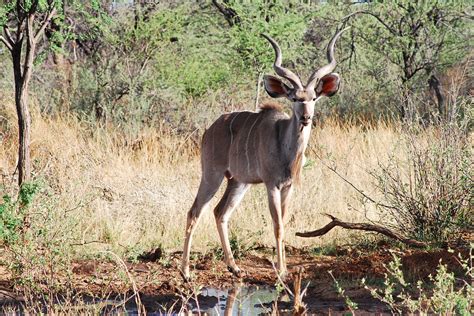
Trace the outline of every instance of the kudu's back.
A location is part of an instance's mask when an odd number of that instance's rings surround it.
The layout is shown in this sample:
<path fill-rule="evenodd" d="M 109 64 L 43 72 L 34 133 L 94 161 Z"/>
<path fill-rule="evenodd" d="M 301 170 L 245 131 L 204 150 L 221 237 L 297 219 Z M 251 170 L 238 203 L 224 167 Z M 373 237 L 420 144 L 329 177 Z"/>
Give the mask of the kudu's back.
<path fill-rule="evenodd" d="M 247 111 L 227 113 L 218 118 L 205 132 L 202 140 L 201 157 L 203 176 L 212 173 L 222 173 L 228 178 L 235 178 L 238 182 L 249 183 L 263 183 L 269 174 L 276 171 L 272 170 L 277 166 L 271 164 L 271 157 L 280 155 L 277 147 L 278 139 L 278 127 L 281 120 L 287 119 L 288 116 L 275 105 L 265 107 L 256 112 Z"/>

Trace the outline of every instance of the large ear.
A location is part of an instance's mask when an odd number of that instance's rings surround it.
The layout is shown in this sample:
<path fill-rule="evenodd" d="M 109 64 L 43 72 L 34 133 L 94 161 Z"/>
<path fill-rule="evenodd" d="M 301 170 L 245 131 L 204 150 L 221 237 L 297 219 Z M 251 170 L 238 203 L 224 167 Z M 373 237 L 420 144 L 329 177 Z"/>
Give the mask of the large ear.
<path fill-rule="evenodd" d="M 338 91 L 340 82 L 340 78 L 338 74 L 336 73 L 331 73 L 321 78 L 315 91 L 317 96 L 325 96 L 330 97 L 332 96 Z"/>
<path fill-rule="evenodd" d="M 286 97 L 290 91 L 290 88 L 278 78 L 270 75 L 265 75 L 264 78 L 264 85 L 265 89 L 270 96 L 274 98 Z"/>

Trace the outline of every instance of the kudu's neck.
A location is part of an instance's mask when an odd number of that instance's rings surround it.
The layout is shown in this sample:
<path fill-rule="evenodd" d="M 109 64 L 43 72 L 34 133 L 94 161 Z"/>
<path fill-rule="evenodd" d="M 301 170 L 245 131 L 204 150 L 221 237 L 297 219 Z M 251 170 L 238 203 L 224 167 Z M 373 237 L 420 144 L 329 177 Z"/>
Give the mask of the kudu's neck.
<path fill-rule="evenodd" d="M 307 126 L 302 125 L 299 118 L 295 114 L 293 110 L 292 116 L 285 122 L 284 143 L 294 145 L 294 150 L 304 152 L 308 143 L 311 130 L 311 123 Z M 289 146 L 292 148 L 293 150 L 293 146 Z"/>
<path fill-rule="evenodd" d="M 290 167 L 294 176 L 298 177 L 301 168 L 304 161 L 304 152 L 308 143 L 311 130 L 311 123 L 307 126 L 303 126 L 298 118 L 293 111 L 292 117 L 282 122 L 281 137 L 280 141 L 282 153 L 290 163 Z"/>

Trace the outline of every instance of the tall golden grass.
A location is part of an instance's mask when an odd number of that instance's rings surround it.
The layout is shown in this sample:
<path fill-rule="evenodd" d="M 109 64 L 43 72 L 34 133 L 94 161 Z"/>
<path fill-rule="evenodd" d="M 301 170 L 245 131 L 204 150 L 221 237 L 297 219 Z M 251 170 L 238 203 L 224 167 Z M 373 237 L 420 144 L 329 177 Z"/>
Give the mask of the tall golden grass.
<path fill-rule="evenodd" d="M 63 117 L 45 118 L 35 112 L 33 116 L 32 139 L 32 155 L 34 177 L 46 183 L 55 206 L 65 211 L 63 219 L 72 218 L 76 221 L 74 236 L 78 244 L 86 244 L 81 249 L 82 254 L 91 253 L 104 248 L 119 252 L 126 251 L 143 251 L 160 245 L 169 250 L 179 250 L 183 239 L 186 214 L 193 201 L 200 180 L 199 145 L 200 130 L 183 136 L 163 126 L 143 130 L 139 137 L 131 138 L 120 131 L 109 128 L 92 130 L 73 117 Z M 305 166 L 300 184 L 296 187 L 291 207 L 292 215 L 286 226 L 287 230 L 286 241 L 293 246 L 318 245 L 349 242 L 347 231 L 335 230 L 322 238 L 310 240 L 295 237 L 294 232 L 317 228 L 328 221 L 321 213 L 330 213 L 342 219 L 352 221 L 363 221 L 367 215 L 363 203 L 351 187 L 326 166 L 335 166 L 338 172 L 369 194 L 373 194 L 372 179 L 368 172 L 388 159 L 389 153 L 397 152 L 401 134 L 396 127 L 380 124 L 376 126 L 346 125 L 332 121 L 313 130 L 309 147 L 306 153 L 309 163 Z M 273 232 L 264 189 L 262 185 L 254 185 L 232 217 L 230 225 L 231 234 L 244 244 L 261 243 L 273 245 Z M 16 185 L 11 175 L 15 170 L 17 142 L 13 106 L 1 113 L 8 124 L 0 141 L 0 169 L 3 179 L 3 189 L 7 191 Z M 197 230 L 193 249 L 205 251 L 219 245 L 212 212 L 208 211 L 203 216 Z M 225 183 L 213 201 L 214 206 L 222 194 Z"/>

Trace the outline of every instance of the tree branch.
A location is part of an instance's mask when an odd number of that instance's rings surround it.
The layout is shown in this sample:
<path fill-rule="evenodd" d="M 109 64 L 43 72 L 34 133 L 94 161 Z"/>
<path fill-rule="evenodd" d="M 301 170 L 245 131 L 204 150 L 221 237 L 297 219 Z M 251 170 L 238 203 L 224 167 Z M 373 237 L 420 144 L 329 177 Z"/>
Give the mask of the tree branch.
<path fill-rule="evenodd" d="M 16 43 L 20 43 L 23 39 L 25 28 L 25 16 L 23 13 L 19 12 L 18 11 L 18 15 L 16 25 L 16 36 L 15 41 Z"/>
<path fill-rule="evenodd" d="M 353 16 L 354 16 L 358 14 L 364 14 L 369 15 L 375 18 L 389 31 L 394 35 L 398 35 L 397 34 L 396 30 L 387 24 L 377 15 L 371 12 L 367 11 L 359 11 L 352 13 L 342 18 L 341 20 L 346 21 Z"/>
<path fill-rule="evenodd" d="M 385 235 L 390 238 L 395 239 L 401 242 L 414 247 L 424 247 L 428 244 L 416 240 L 404 237 L 383 226 L 365 223 L 352 223 L 344 222 L 333 216 L 329 214 L 324 214 L 329 217 L 330 217 L 332 221 L 323 227 L 319 229 L 313 231 L 305 232 L 297 232 L 296 236 L 307 238 L 310 237 L 316 237 L 324 235 L 337 226 L 347 229 L 369 231 L 374 232 Z"/>
<path fill-rule="evenodd" d="M 4 43 L 4 44 L 10 52 L 11 51 L 13 50 L 13 48 L 12 46 L 6 38 L 0 35 L 0 41 Z"/>
<path fill-rule="evenodd" d="M 38 42 L 47 25 L 48 25 L 51 20 L 56 13 L 57 11 L 55 7 L 53 7 L 46 17 L 42 23 L 40 27 L 37 31 L 34 37 L 35 41 Z"/>
<path fill-rule="evenodd" d="M 340 174 L 336 169 L 336 168 L 332 167 L 325 163 L 315 150 L 314 148 L 311 148 L 311 151 L 314 153 L 316 157 L 320 159 L 321 163 L 327 168 L 335 174 L 341 179 L 348 184 L 355 190 L 365 198 L 369 201 L 373 203 L 377 206 L 380 206 L 389 209 L 396 209 L 395 207 L 378 202 L 365 193 L 350 181 Z"/>
<path fill-rule="evenodd" d="M 14 44 L 14 42 L 10 32 L 10 30 L 9 30 L 7 25 L 4 25 L 3 29 L 4 31 L 5 38 L 7 39 L 11 46 L 15 45 Z"/>
<path fill-rule="evenodd" d="M 241 20 L 236 11 L 230 7 L 222 4 L 217 1 L 218 0 L 213 0 L 212 2 L 217 9 L 223 14 L 230 27 L 240 24 Z"/>
<path fill-rule="evenodd" d="M 22 86 L 23 84 L 23 89 L 27 88 L 32 73 L 36 44 L 37 42 L 34 36 L 33 27 L 35 17 L 34 13 L 27 15 L 26 22 L 26 26 L 27 40 L 23 65 L 23 79 Z"/>

